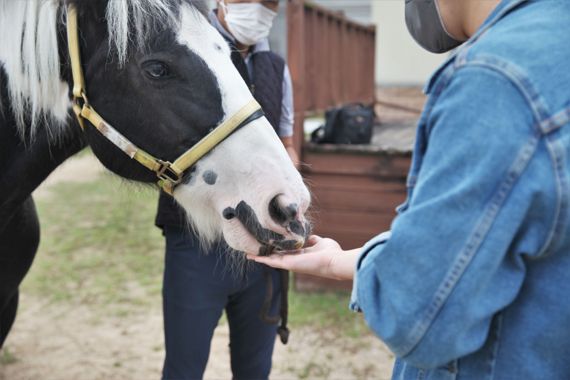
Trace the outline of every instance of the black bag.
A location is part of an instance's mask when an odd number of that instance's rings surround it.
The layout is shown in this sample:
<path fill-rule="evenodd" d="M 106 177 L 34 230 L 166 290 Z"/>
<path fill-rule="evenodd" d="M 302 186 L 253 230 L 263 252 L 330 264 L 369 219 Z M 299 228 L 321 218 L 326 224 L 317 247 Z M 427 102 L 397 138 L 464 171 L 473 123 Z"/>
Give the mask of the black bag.
<path fill-rule="evenodd" d="M 375 115 L 373 106 L 367 106 L 360 104 L 351 104 L 345 106 L 328 110 L 325 115 L 325 125 L 320 127 L 311 134 L 311 141 L 314 143 L 344 144 L 369 144 L 371 141 Z"/>

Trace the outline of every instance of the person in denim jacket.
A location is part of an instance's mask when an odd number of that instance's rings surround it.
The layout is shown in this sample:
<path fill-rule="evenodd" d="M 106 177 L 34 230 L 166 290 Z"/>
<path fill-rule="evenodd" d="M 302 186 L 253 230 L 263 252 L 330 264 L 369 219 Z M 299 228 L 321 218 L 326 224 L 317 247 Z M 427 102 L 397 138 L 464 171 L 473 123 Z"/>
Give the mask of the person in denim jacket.
<path fill-rule="evenodd" d="M 566 0 L 424 0 L 413 10 L 414 0 L 406 0 L 406 17 L 410 31 L 423 46 L 433 51 L 444 51 L 466 40 L 432 77 L 425 88 L 429 98 L 419 124 L 412 165 L 408 179 L 408 200 L 399 209 L 390 232 L 379 235 L 360 249 L 345 252 L 332 240 L 312 236 L 309 247 L 296 254 L 249 258 L 277 267 L 339 279 L 354 279 L 352 309 L 363 312 L 368 325 L 391 349 L 397 357 L 393 373 L 394 379 L 570 379 L 570 148 L 570 1 Z M 423 18 L 435 14 L 440 18 L 440 27 Z"/>

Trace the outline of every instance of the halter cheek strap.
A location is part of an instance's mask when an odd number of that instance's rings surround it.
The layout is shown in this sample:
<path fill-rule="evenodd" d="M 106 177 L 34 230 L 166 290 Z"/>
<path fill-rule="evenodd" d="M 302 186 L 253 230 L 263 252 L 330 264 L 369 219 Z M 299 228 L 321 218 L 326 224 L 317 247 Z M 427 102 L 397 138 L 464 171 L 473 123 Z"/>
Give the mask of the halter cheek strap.
<path fill-rule="evenodd" d="M 102 135 L 128 156 L 155 173 L 159 179 L 158 184 L 165 192 L 172 194 L 174 189 L 182 180 L 184 173 L 200 159 L 228 137 L 236 130 L 249 123 L 264 116 L 261 106 L 253 99 L 243 107 L 239 111 L 219 125 L 201 140 L 172 163 L 155 157 L 138 147 L 103 119 L 89 103 L 86 90 L 80 55 L 77 11 L 74 5 L 69 5 L 67 12 L 67 28 L 68 46 L 71 63 L 73 82 L 73 110 L 82 129 L 85 129 L 85 120 L 89 121 Z"/>

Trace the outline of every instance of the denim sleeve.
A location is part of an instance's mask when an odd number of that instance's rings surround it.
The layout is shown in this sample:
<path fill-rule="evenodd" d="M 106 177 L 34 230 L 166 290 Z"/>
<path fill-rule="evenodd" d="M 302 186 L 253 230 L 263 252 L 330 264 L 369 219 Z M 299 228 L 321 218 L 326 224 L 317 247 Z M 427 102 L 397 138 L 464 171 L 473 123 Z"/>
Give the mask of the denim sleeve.
<path fill-rule="evenodd" d="M 366 258 L 358 264 L 352 308 L 362 310 L 368 324 L 398 357 L 417 367 L 434 368 L 475 351 L 484 344 L 493 316 L 516 297 L 525 276 L 523 258 L 508 256 L 511 244 L 524 222 L 532 200 L 521 197 L 514 199 L 517 187 L 524 186 L 524 169 L 518 178 L 513 175 L 512 168 L 523 147 L 532 135 L 533 116 L 526 101 L 517 88 L 506 76 L 482 67 L 467 67 L 458 70 L 438 97 L 419 132 L 429 134 L 416 185 L 409 200 L 409 208 L 394 219 L 389 240 L 367 246 L 363 252 Z M 508 202 L 516 202 L 516 207 L 504 208 Z"/>
<path fill-rule="evenodd" d="M 367 242 L 362 249 L 357 260 L 356 267 L 356 274 L 362 266 L 367 265 L 371 261 L 373 262 L 376 255 L 380 254 L 381 251 L 380 246 L 384 244 L 389 238 L 392 232 L 388 231 L 384 232 Z M 363 312 L 359 304 L 357 291 L 358 287 L 358 277 L 356 276 L 353 282 L 353 288 L 349 307 L 352 311 L 359 312 Z M 372 254 L 368 254 L 372 251 L 374 251 Z"/>

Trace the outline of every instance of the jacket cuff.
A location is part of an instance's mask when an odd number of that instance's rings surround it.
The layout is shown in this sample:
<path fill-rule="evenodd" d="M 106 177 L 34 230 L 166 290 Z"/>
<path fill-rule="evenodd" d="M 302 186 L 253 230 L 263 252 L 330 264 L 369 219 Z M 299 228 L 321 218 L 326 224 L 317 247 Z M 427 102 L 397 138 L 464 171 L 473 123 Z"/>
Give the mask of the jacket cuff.
<path fill-rule="evenodd" d="M 358 286 L 358 275 L 360 270 L 368 266 L 373 259 L 374 255 L 369 256 L 370 251 L 371 251 L 376 247 L 383 244 L 388 241 L 391 235 L 391 231 L 386 231 L 377 236 L 366 243 L 363 248 L 357 260 L 356 265 L 355 274 L 353 284 L 349 309 L 355 312 L 363 312 L 359 305 L 357 292 Z"/>

